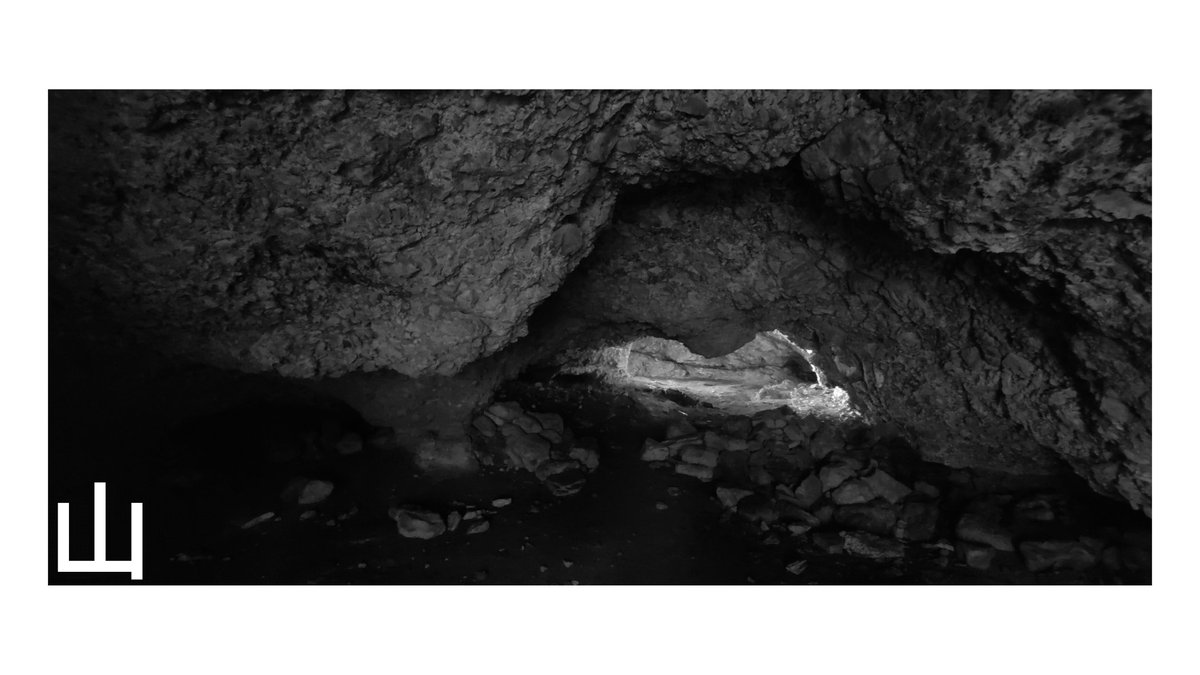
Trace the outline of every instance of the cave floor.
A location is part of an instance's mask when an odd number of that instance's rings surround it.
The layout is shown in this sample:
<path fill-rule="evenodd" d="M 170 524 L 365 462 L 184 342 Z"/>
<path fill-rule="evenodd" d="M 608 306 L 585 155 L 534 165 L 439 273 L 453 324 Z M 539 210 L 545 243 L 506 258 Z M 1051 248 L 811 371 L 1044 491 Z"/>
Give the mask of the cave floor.
<path fill-rule="evenodd" d="M 302 509 L 275 510 L 276 516 L 246 530 L 239 525 L 257 513 L 247 504 L 236 522 L 230 519 L 201 537 L 183 527 L 180 537 L 147 550 L 147 583 L 288 584 L 870 584 L 1112 583 L 1097 572 L 1063 572 L 1032 574 L 1017 566 L 980 572 L 921 548 L 901 561 L 886 562 L 813 552 L 786 538 L 771 542 L 746 521 L 730 516 L 713 496 L 713 486 L 681 475 L 653 470 L 638 458 L 654 412 L 635 396 L 613 396 L 583 387 L 571 387 L 548 398 L 541 384 L 520 386 L 506 393 L 533 406 L 553 399 L 558 411 L 600 441 L 601 464 L 578 495 L 556 498 L 526 472 L 487 471 L 476 477 L 432 483 L 411 473 L 398 484 L 389 480 L 390 498 L 446 511 L 480 509 L 490 525 L 486 533 L 466 534 L 469 520 L 450 533 L 428 540 L 401 538 L 382 507 L 332 498 L 302 520 Z M 717 413 L 702 404 L 689 409 L 697 416 Z M 378 467 L 371 467 L 363 480 L 382 480 Z M 501 509 L 490 504 L 497 497 L 513 500 Z M 806 569 L 795 575 L 787 569 L 802 560 Z"/>

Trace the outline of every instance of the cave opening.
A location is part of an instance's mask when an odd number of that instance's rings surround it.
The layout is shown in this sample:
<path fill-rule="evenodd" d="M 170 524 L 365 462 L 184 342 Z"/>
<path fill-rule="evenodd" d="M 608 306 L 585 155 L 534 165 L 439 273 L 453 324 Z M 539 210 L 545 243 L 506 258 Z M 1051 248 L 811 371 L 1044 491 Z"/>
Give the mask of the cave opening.
<path fill-rule="evenodd" d="M 844 389 L 830 384 L 822 370 L 812 362 L 814 352 L 799 346 L 779 329 L 756 333 L 753 339 L 725 356 L 707 357 L 692 352 L 683 343 L 665 338 L 645 336 L 618 345 L 586 350 L 560 367 L 559 372 L 569 374 L 593 373 L 614 385 L 634 390 L 653 392 L 702 404 L 728 414 L 750 414 L 785 406 L 802 416 L 810 415 L 834 420 L 861 417 Z"/>

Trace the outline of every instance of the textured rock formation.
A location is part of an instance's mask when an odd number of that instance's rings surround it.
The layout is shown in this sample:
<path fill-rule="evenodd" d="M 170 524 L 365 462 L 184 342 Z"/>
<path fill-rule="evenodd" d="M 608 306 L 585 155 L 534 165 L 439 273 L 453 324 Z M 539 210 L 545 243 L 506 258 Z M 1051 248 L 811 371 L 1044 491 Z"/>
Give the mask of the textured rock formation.
<path fill-rule="evenodd" d="M 547 322 L 585 342 L 614 333 L 673 336 L 707 357 L 734 351 L 761 329 L 782 328 L 817 352 L 827 373 L 870 413 L 904 423 L 932 458 L 1019 470 L 1045 469 L 1061 457 L 1095 486 L 1150 512 L 1150 98 L 1148 93 L 566 92 L 335 93 L 72 92 L 51 94 L 51 307 L 79 334 L 145 343 L 170 356 L 233 370 L 323 381 L 377 421 L 408 419 L 395 407 L 421 400 L 429 382 L 464 408 L 476 406 L 500 377 L 559 341 L 560 334 L 525 337 L 533 310 L 558 291 Z M 355 385 L 373 372 L 372 390 Z"/>
<path fill-rule="evenodd" d="M 750 341 L 724 356 L 712 358 L 700 357 L 688 350 L 680 343 L 653 337 L 641 338 L 629 344 L 624 369 L 630 376 L 735 381 L 762 384 L 772 384 L 796 378 L 789 366 L 798 359 L 808 367 L 802 353 L 784 338 L 767 333 L 759 333 Z"/>

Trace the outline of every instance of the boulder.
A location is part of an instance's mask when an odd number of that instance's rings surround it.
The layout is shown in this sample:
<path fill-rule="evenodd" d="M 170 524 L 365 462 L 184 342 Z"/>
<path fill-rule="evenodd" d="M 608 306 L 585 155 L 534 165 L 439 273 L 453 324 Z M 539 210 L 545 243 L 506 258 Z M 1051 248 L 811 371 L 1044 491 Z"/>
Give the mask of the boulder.
<path fill-rule="evenodd" d="M 833 514 L 833 520 L 838 526 L 848 529 L 861 530 L 884 536 L 891 536 L 897 521 L 897 517 L 894 506 L 883 500 L 876 500 L 868 504 L 860 504 L 835 507 Z"/>
<path fill-rule="evenodd" d="M 242 524 L 241 529 L 246 530 L 251 529 L 261 524 L 276 518 L 276 513 L 268 511 Z M 306 520 L 303 513 L 300 520 Z M 306 511 L 305 514 L 310 513 L 316 513 L 312 511 Z"/>
<path fill-rule="evenodd" d="M 705 482 L 711 481 L 713 476 L 713 467 L 704 465 L 681 462 L 675 466 L 675 472 L 682 475 L 693 477 Z"/>
<path fill-rule="evenodd" d="M 670 455 L 669 450 L 667 446 L 651 439 L 647 439 L 644 443 L 641 458 L 644 461 L 664 461 L 668 459 Z"/>
<path fill-rule="evenodd" d="M 470 439 L 464 436 L 434 439 L 428 437 L 419 442 L 413 457 L 414 465 L 422 472 L 441 474 L 472 473 L 478 470 L 479 464 Z"/>
<path fill-rule="evenodd" d="M 802 522 L 793 522 L 786 525 L 786 529 L 793 535 L 804 535 L 813 530 L 814 527 Z"/>
<path fill-rule="evenodd" d="M 725 419 L 722 424 L 721 430 L 728 438 L 741 440 L 743 441 L 750 437 L 753 431 L 751 418 L 743 416 L 733 416 Z"/>
<path fill-rule="evenodd" d="M 578 462 L 589 472 L 594 471 L 598 468 L 600 461 L 597 451 L 589 447 L 579 446 L 573 446 L 568 453 L 568 457 Z"/>
<path fill-rule="evenodd" d="M 725 438 L 725 451 L 745 451 L 749 449 L 749 444 L 746 440 L 735 438 Z"/>
<path fill-rule="evenodd" d="M 912 493 L 911 489 L 884 471 L 879 469 L 860 479 L 877 495 L 894 504 L 901 502 Z"/>
<path fill-rule="evenodd" d="M 741 516 L 752 522 L 764 523 L 768 525 L 775 523 L 779 518 L 779 512 L 771 500 L 761 495 L 755 494 L 738 501 L 737 513 Z"/>
<path fill-rule="evenodd" d="M 535 419 L 527 414 L 523 414 L 515 417 L 511 420 L 512 424 L 523 431 L 528 434 L 539 434 L 542 430 L 542 425 Z"/>
<path fill-rule="evenodd" d="M 775 455 L 768 457 L 763 465 L 763 469 L 772 477 L 772 481 L 785 484 L 795 484 L 805 472 L 805 471 L 797 467 L 791 458 Z"/>
<path fill-rule="evenodd" d="M 1001 551 L 1010 552 L 1014 550 L 1011 530 L 1002 523 L 1003 514 L 994 501 L 978 501 L 971 505 L 958 522 L 955 529 L 956 536 L 963 541 L 987 545 Z"/>
<path fill-rule="evenodd" d="M 310 480 L 301 489 L 297 498 L 297 503 L 301 505 L 310 505 L 320 503 L 329 497 L 334 490 L 334 486 L 332 482 L 321 480 Z"/>
<path fill-rule="evenodd" d="M 415 507 L 403 507 L 389 509 L 389 515 L 396 523 L 399 534 L 407 538 L 429 539 L 442 535 L 446 530 L 446 525 L 441 515 L 432 511 Z"/>
<path fill-rule="evenodd" d="M 498 428 L 496 424 L 490 417 L 484 415 L 478 417 L 473 420 L 472 425 L 478 432 L 486 438 L 494 438 L 498 432 Z"/>
<path fill-rule="evenodd" d="M 581 491 L 586 483 L 586 474 L 580 468 L 570 468 L 549 476 L 545 479 L 544 484 L 552 495 L 559 497 L 571 496 Z"/>
<path fill-rule="evenodd" d="M 841 555 L 844 551 L 844 540 L 841 534 L 830 532 L 816 532 L 812 534 L 812 544 L 815 549 L 829 555 Z"/>
<path fill-rule="evenodd" d="M 554 413 L 547 413 L 529 412 L 528 415 L 536 420 L 541 427 L 542 431 L 546 431 L 556 433 L 560 436 L 565 433 L 565 426 L 561 416 Z"/>
<path fill-rule="evenodd" d="M 939 510 L 937 505 L 933 503 L 912 501 L 905 504 L 901 508 L 894 532 L 894 536 L 902 541 L 917 542 L 929 541 L 935 536 L 939 517 Z"/>
<path fill-rule="evenodd" d="M 844 441 L 836 431 L 830 427 L 826 426 L 820 429 L 813 437 L 808 447 L 814 458 L 818 461 L 824 460 L 828 456 L 844 447 Z"/>
<path fill-rule="evenodd" d="M 706 431 L 703 435 L 704 446 L 712 452 L 719 453 L 727 449 L 727 443 L 726 438 L 713 431 Z"/>
<path fill-rule="evenodd" d="M 689 446 L 681 450 L 679 457 L 682 462 L 701 465 L 710 468 L 714 468 L 718 465 L 720 452 L 710 447 Z"/>
<path fill-rule="evenodd" d="M 958 538 L 964 541 L 987 545 L 999 550 L 1010 552 L 1014 550 L 1011 532 L 996 521 L 983 514 L 973 514 L 969 513 L 963 515 L 957 524 L 955 532 Z"/>
<path fill-rule="evenodd" d="M 1028 569 L 1033 572 L 1062 569 L 1079 570 L 1086 570 L 1096 565 L 1098 558 L 1098 551 L 1082 542 L 1069 540 L 1054 540 L 1050 541 L 1027 541 L 1020 544 L 1020 551 Z"/>
<path fill-rule="evenodd" d="M 497 402 L 486 409 L 486 413 L 501 421 L 501 423 L 512 420 L 523 413 L 522 408 L 516 402 Z"/>
<path fill-rule="evenodd" d="M 823 486 L 820 480 L 816 474 L 812 473 L 798 484 L 794 491 L 794 494 L 797 501 L 803 508 L 809 509 L 819 501 L 823 494 Z"/>
<path fill-rule="evenodd" d="M 718 487 L 716 490 L 716 495 L 723 506 L 727 509 L 732 510 L 736 510 L 738 502 L 754 493 L 752 491 L 743 489 L 726 487 Z"/>
<path fill-rule="evenodd" d="M 1013 506 L 1013 521 L 1020 523 L 1050 523 L 1056 521 L 1056 512 L 1053 498 L 1042 495 L 1027 497 L 1016 502 Z"/>
<path fill-rule="evenodd" d="M 791 421 L 783 429 L 785 437 L 792 443 L 800 443 L 808 440 L 807 436 L 796 421 Z"/>
<path fill-rule="evenodd" d="M 693 435 L 697 433 L 697 429 L 686 420 L 675 420 L 668 424 L 665 435 L 666 439 L 675 439 Z"/>
<path fill-rule="evenodd" d="M 779 519 L 783 522 L 791 524 L 800 524 L 810 529 L 821 526 L 821 521 L 817 516 L 806 510 L 800 508 L 793 502 L 786 500 L 776 499 L 776 508 L 779 513 Z"/>
<path fill-rule="evenodd" d="M 835 507 L 829 504 L 824 504 L 811 512 L 818 518 L 822 526 L 832 523 L 834 519 Z"/>
<path fill-rule="evenodd" d="M 505 452 L 511 464 L 515 467 L 529 471 L 535 471 L 538 466 L 549 459 L 552 444 L 539 436 L 522 433 L 518 433 L 508 436 L 505 446 Z"/>
<path fill-rule="evenodd" d="M 877 495 L 870 485 L 864 479 L 852 479 L 843 483 L 834 490 L 831 497 L 834 504 L 840 505 L 865 504 L 875 499 Z"/>
<path fill-rule="evenodd" d="M 904 557 L 905 549 L 902 543 L 893 539 L 883 537 L 867 532 L 842 532 L 844 550 L 847 554 L 874 559 L 895 559 Z"/>
<path fill-rule="evenodd" d="M 914 492 L 918 495 L 931 499 L 936 499 L 940 497 L 940 490 L 935 486 L 927 482 L 921 481 L 917 481 L 914 485 Z"/>
<path fill-rule="evenodd" d="M 996 549 L 989 546 L 960 542 L 958 545 L 958 552 L 959 556 L 967 566 L 980 570 L 986 570 L 990 568 L 997 552 Z"/>
<path fill-rule="evenodd" d="M 824 492 L 830 492 L 846 481 L 856 476 L 857 472 L 862 468 L 861 462 L 848 458 L 834 458 L 821 468 L 818 474 Z"/>
<path fill-rule="evenodd" d="M 582 466 L 574 460 L 566 460 L 550 459 L 540 464 L 536 469 L 534 473 L 538 480 L 545 482 L 551 477 L 569 471 L 578 471 L 582 472 Z"/>

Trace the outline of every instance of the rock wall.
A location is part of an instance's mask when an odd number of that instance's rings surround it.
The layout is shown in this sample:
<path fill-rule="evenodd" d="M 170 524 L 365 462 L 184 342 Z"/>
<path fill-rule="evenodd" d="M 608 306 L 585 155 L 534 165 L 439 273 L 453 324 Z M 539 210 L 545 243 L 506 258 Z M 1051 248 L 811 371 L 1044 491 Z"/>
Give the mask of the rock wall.
<path fill-rule="evenodd" d="M 809 341 L 865 408 L 907 423 L 936 456 L 1016 468 L 1045 467 L 1061 456 L 1100 490 L 1150 512 L 1150 94 L 1142 92 L 533 92 L 52 92 L 50 99 L 51 309 L 96 339 L 139 340 L 172 357 L 233 370 L 331 382 L 350 400 L 381 400 L 345 383 L 373 372 L 417 398 L 425 378 L 455 378 L 473 362 L 531 359 L 542 343 L 526 336 L 530 317 L 586 258 L 596 271 L 634 275 L 564 291 L 588 300 L 569 314 L 588 337 L 615 325 L 680 338 L 696 353 L 717 357 L 746 343 L 758 328 L 785 328 Z M 630 252 L 632 231 L 644 234 L 655 257 Z M 608 244 L 592 251 L 619 204 L 621 212 Z M 470 377 L 484 393 L 495 375 Z"/>

